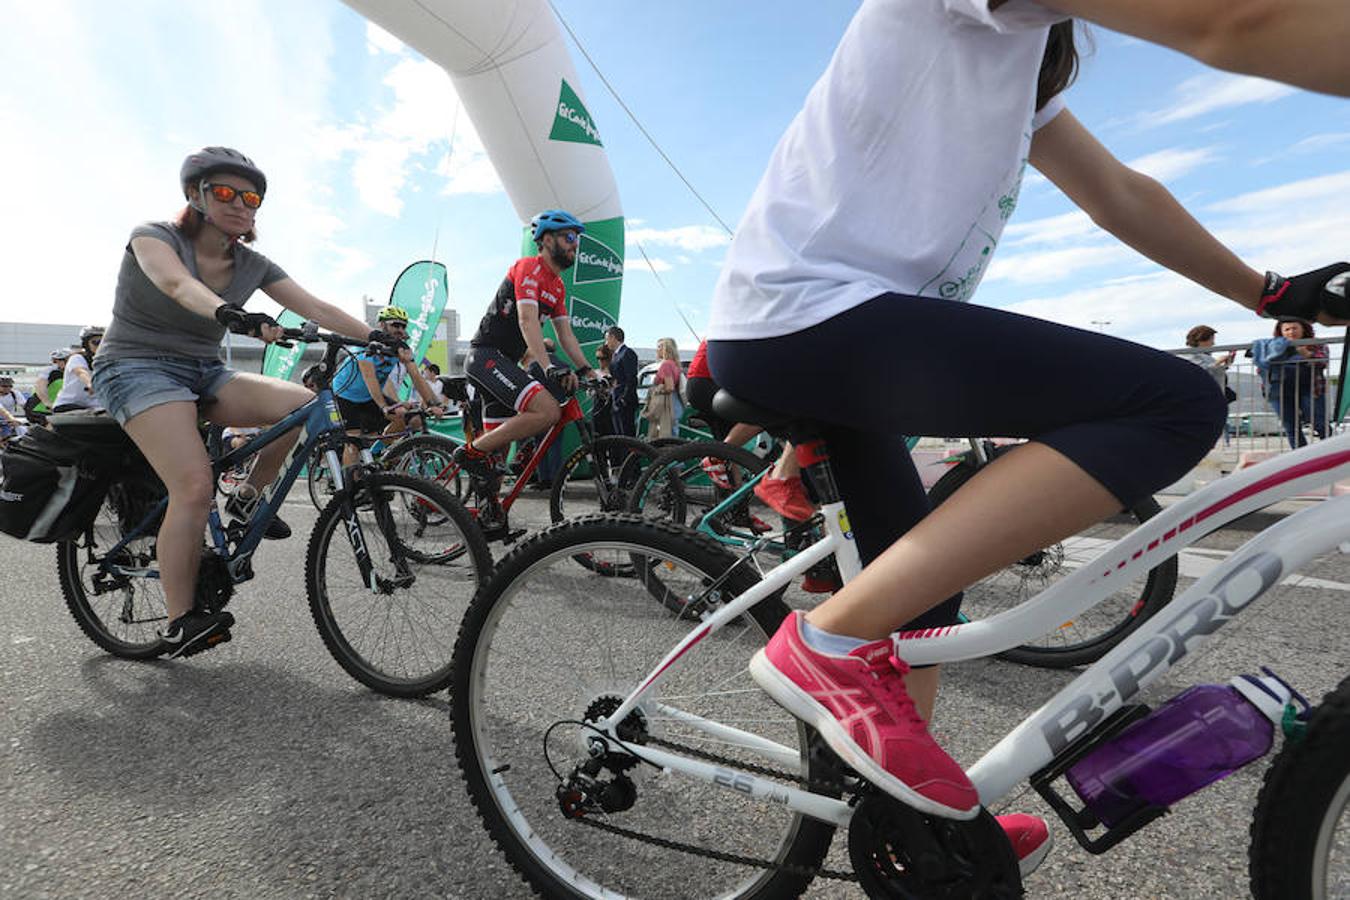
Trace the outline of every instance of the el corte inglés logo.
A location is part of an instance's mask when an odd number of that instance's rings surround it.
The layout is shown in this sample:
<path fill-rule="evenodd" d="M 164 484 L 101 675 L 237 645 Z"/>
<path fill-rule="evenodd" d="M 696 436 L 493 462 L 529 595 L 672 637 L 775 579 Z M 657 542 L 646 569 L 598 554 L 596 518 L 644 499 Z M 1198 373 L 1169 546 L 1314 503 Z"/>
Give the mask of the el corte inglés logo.
<path fill-rule="evenodd" d="M 557 105 L 555 117 L 549 138 L 553 140 L 591 144 L 602 146 L 598 131 L 588 112 L 575 92 L 566 81 L 562 79 L 559 99 Z"/>
<path fill-rule="evenodd" d="M 573 280 L 575 284 L 582 284 L 621 279 L 624 266 L 623 258 L 609 246 L 587 234 L 583 233 L 580 237 Z"/>

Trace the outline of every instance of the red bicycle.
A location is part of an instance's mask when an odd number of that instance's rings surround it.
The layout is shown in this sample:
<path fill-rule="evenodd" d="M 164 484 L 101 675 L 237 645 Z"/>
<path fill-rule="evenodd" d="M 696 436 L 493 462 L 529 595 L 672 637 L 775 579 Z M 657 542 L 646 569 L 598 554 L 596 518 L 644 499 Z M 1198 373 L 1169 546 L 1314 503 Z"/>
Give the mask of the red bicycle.
<path fill-rule="evenodd" d="M 554 444 L 561 439 L 565 429 L 574 422 L 581 441 L 554 476 L 549 495 L 550 520 L 555 523 L 587 513 L 618 512 L 625 510 L 630 492 L 658 451 L 649 444 L 636 438 L 616 435 L 597 436 L 575 393 L 562 400 L 560 419 L 537 441 L 524 467 L 509 477 L 514 479 L 504 497 L 500 495 L 507 478 L 478 479 L 469 476 L 452 460 L 443 440 L 432 436 L 411 436 L 385 452 L 384 461 L 390 469 L 432 479 L 448 487 L 470 512 L 488 540 L 511 544 L 527 531 L 511 528 L 509 512 Z M 578 554 L 577 562 L 602 575 L 623 575 L 631 573 L 631 567 L 593 561 L 588 554 Z M 609 384 L 599 380 L 582 384 L 579 388 L 599 397 L 609 390 Z"/>

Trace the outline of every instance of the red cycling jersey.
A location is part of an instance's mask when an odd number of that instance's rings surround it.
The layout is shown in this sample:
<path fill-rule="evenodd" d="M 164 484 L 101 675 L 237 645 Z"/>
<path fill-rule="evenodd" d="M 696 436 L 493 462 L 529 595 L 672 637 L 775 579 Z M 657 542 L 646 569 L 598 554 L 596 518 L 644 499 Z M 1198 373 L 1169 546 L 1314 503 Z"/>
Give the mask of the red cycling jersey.
<path fill-rule="evenodd" d="M 498 348 L 508 359 L 519 360 L 526 352 L 526 343 L 517 318 L 517 303 L 537 303 L 540 322 L 545 318 L 555 319 L 567 316 L 565 288 L 561 279 L 547 264 L 542 256 L 520 258 L 512 265 L 470 342 L 471 346 L 484 346 Z"/>
<path fill-rule="evenodd" d="M 707 341 L 703 340 L 700 344 L 693 359 L 688 368 L 687 373 L 687 378 L 713 378 L 707 363 Z"/>

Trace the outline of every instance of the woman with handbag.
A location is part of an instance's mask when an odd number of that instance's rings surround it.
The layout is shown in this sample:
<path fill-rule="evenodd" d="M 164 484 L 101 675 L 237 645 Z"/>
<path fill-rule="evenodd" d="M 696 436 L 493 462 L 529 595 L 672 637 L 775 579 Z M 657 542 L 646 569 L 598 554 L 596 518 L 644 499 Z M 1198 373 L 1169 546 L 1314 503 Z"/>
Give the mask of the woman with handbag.
<path fill-rule="evenodd" d="M 682 411 L 678 396 L 681 375 L 678 348 L 673 338 L 666 337 L 657 341 L 657 356 L 661 363 L 647 397 L 642 416 L 648 420 L 648 441 L 674 436 L 676 424 Z"/>

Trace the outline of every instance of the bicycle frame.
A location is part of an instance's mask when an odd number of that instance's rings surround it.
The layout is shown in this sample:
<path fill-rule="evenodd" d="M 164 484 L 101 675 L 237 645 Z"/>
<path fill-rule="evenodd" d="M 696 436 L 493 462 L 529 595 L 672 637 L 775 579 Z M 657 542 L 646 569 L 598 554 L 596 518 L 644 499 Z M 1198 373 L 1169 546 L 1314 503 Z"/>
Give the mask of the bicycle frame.
<path fill-rule="evenodd" d="M 1257 534 L 1001 739 L 967 773 L 987 807 L 1051 763 L 1057 755 L 1195 650 L 1285 576 L 1334 547 L 1350 553 L 1350 496 L 1342 496 L 1298 513 Z M 985 620 L 895 635 L 899 656 L 913 664 L 936 664 L 990 656 L 1032 640 L 1106 599 L 1118 583 L 1137 576 L 1233 520 L 1278 501 L 1350 476 L 1350 433 L 1285 454 L 1215 482 L 1131 531 L 1085 566 L 1018 607 Z M 651 702 L 688 725 L 785 765 L 800 766 L 799 752 L 765 738 L 646 699 L 652 688 L 702 640 L 832 553 L 846 582 L 861 570 L 843 503 L 823 506 L 827 536 L 766 573 L 760 583 L 698 623 L 599 727 L 610 734 L 640 703 Z M 847 803 L 764 778 L 690 759 L 649 746 L 624 744 L 625 750 L 666 769 L 792 808 L 800 813 L 844 826 L 853 811 Z"/>
<path fill-rule="evenodd" d="M 248 563 L 263 538 L 266 529 L 317 446 L 330 434 L 343 434 L 343 423 L 331 390 L 326 387 L 312 399 L 242 445 L 216 458 L 212 464 L 212 481 L 299 426 L 305 429 L 305 438 L 294 447 L 281 474 L 261 497 L 233 551 L 228 549 L 226 531 L 222 526 L 219 513 L 213 505 L 208 518 L 208 527 L 214 551 L 226 559 L 232 579 L 237 583 L 251 576 Z M 167 496 L 157 504 L 150 513 L 104 555 L 98 571 L 134 574 L 108 562 L 129 542 L 144 535 L 144 529 L 160 515 L 168 504 Z M 359 523 L 353 513 L 347 521 L 348 535 L 357 551 L 358 565 L 367 584 L 371 586 L 371 565 L 361 536 Z M 338 491 L 344 487 L 341 462 L 334 448 L 325 450 L 325 460 Z M 136 574 L 157 578 L 159 573 L 137 570 Z"/>
<path fill-rule="evenodd" d="M 510 492 L 499 501 L 503 510 L 508 512 L 515 501 L 522 492 L 554 443 L 559 440 L 567 425 L 575 421 L 583 433 L 583 443 L 589 443 L 592 437 L 583 411 L 577 398 L 573 395 L 562 405 L 560 417 L 537 444 L 534 451 L 515 481 Z M 444 477 L 452 477 L 458 469 L 458 465 L 453 464 L 437 475 L 435 480 L 440 480 Z M 476 517 L 479 510 L 475 507 L 470 507 L 469 512 Z"/>

